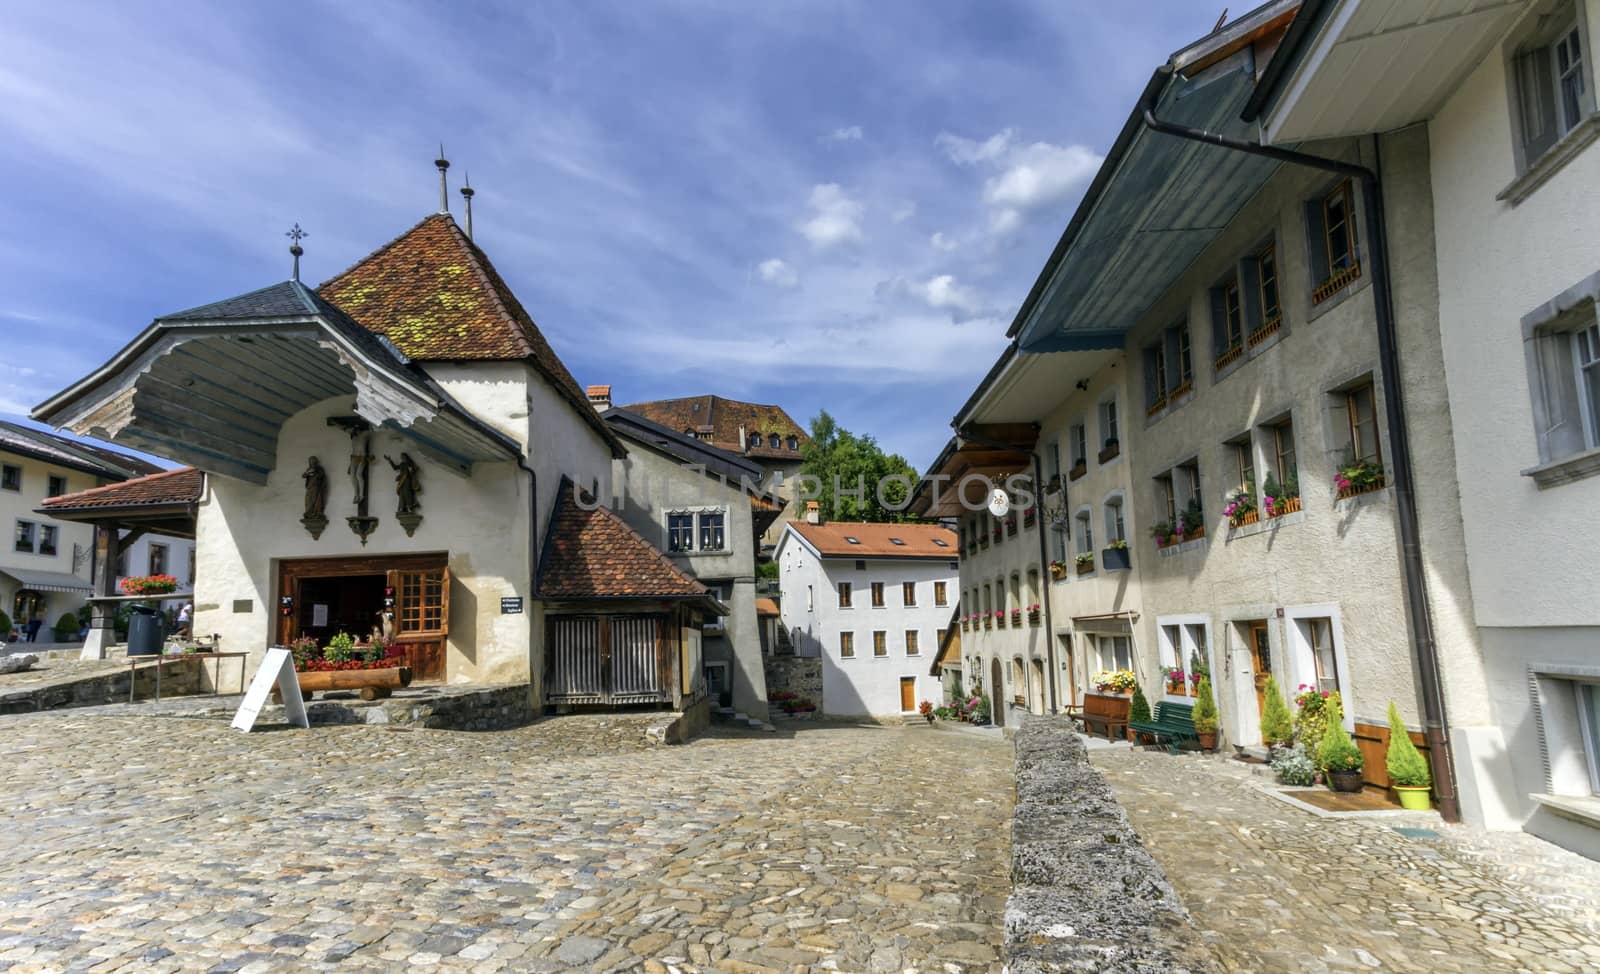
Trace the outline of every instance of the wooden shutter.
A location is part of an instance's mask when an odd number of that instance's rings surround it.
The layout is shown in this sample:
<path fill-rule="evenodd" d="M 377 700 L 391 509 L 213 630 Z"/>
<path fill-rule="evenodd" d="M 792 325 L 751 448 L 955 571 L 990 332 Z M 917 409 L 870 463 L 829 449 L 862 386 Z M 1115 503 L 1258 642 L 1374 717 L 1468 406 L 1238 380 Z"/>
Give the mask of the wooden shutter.
<path fill-rule="evenodd" d="M 1156 346 L 1150 346 L 1143 349 L 1146 401 L 1147 407 L 1153 406 L 1165 393 L 1157 373 L 1156 362 Z"/>
<path fill-rule="evenodd" d="M 1230 346 L 1227 331 L 1225 286 L 1219 285 L 1210 289 L 1209 293 L 1213 340 L 1213 358 L 1219 358 Z"/>
<path fill-rule="evenodd" d="M 1325 220 L 1323 210 L 1323 195 L 1304 203 L 1307 228 L 1308 244 L 1308 259 L 1311 279 L 1314 285 L 1321 284 L 1330 277 L 1325 232 Z"/>

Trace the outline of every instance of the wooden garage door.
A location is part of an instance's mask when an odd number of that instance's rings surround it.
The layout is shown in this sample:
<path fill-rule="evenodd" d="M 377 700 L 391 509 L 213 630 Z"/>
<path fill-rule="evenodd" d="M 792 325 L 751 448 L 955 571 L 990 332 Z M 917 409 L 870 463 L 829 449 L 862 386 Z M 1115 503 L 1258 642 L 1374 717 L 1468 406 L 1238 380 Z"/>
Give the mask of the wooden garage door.
<path fill-rule="evenodd" d="M 673 649 L 663 637 L 666 616 L 654 614 L 635 615 L 603 615 L 551 616 L 547 624 L 547 663 L 546 696 L 551 703 L 620 705 L 671 702 Z"/>

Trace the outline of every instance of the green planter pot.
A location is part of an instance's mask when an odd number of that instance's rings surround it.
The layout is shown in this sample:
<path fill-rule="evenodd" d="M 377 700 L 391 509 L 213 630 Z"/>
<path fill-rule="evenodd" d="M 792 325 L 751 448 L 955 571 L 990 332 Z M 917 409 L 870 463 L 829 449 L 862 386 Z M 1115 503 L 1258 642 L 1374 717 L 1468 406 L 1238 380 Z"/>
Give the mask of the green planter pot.
<path fill-rule="evenodd" d="M 1390 785 L 1397 797 L 1402 808 L 1409 810 L 1417 810 L 1426 811 L 1431 809 L 1430 786 L 1408 786 Z"/>

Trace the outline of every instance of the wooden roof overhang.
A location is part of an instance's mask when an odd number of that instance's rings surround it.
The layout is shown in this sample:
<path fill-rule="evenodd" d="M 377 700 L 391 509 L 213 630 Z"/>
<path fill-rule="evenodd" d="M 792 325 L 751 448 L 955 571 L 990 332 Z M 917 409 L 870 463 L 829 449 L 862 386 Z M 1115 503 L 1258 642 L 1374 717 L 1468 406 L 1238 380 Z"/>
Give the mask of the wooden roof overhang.
<path fill-rule="evenodd" d="M 98 370 L 39 406 L 32 415 L 40 421 L 181 461 L 198 468 L 262 485 L 276 463 L 278 437 L 284 423 L 303 408 L 333 397 L 354 394 L 354 412 L 376 427 L 392 428 L 414 441 L 419 451 L 458 473 L 468 475 L 474 462 L 512 460 L 522 455 L 518 444 L 470 415 L 394 347 L 324 303 L 314 313 L 242 317 L 159 319 Z"/>
<path fill-rule="evenodd" d="M 36 510 L 38 514 L 62 521 L 143 529 L 145 531 L 189 539 L 196 538 L 196 505 L 191 503 L 102 506 L 78 508 L 44 508 Z"/>
<path fill-rule="evenodd" d="M 982 509 L 987 499 L 987 482 L 999 483 L 1013 475 L 1031 471 L 1033 451 L 1038 438 L 1038 427 L 1031 423 L 998 423 L 994 424 L 969 424 L 952 437 L 914 492 L 910 506 L 911 513 L 928 518 L 957 517 L 971 510 Z M 963 500 L 961 493 L 964 479 L 970 495 Z M 973 483 L 986 482 L 981 496 Z M 935 491 L 935 477 L 940 478 Z"/>

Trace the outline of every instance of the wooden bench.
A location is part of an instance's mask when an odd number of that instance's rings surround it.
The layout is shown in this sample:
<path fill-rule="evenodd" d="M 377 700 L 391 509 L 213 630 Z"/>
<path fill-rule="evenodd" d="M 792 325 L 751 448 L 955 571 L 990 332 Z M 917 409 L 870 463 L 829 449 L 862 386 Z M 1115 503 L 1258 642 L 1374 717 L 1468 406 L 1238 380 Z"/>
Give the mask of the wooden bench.
<path fill-rule="evenodd" d="M 1180 743 L 1186 740 L 1199 741 L 1193 724 L 1192 705 L 1161 701 L 1156 704 L 1152 720 L 1148 722 L 1133 722 L 1129 726 L 1134 732 L 1152 734 L 1158 743 L 1165 739 L 1171 752 L 1176 753 Z"/>
<path fill-rule="evenodd" d="M 1108 741 L 1115 739 L 1114 735 L 1125 735 L 1129 720 L 1130 698 L 1118 695 L 1095 693 L 1084 694 L 1083 704 L 1078 707 L 1069 707 L 1067 713 L 1070 718 L 1082 723 L 1086 733 L 1092 735 L 1096 727 L 1103 727 L 1105 736 Z"/>

